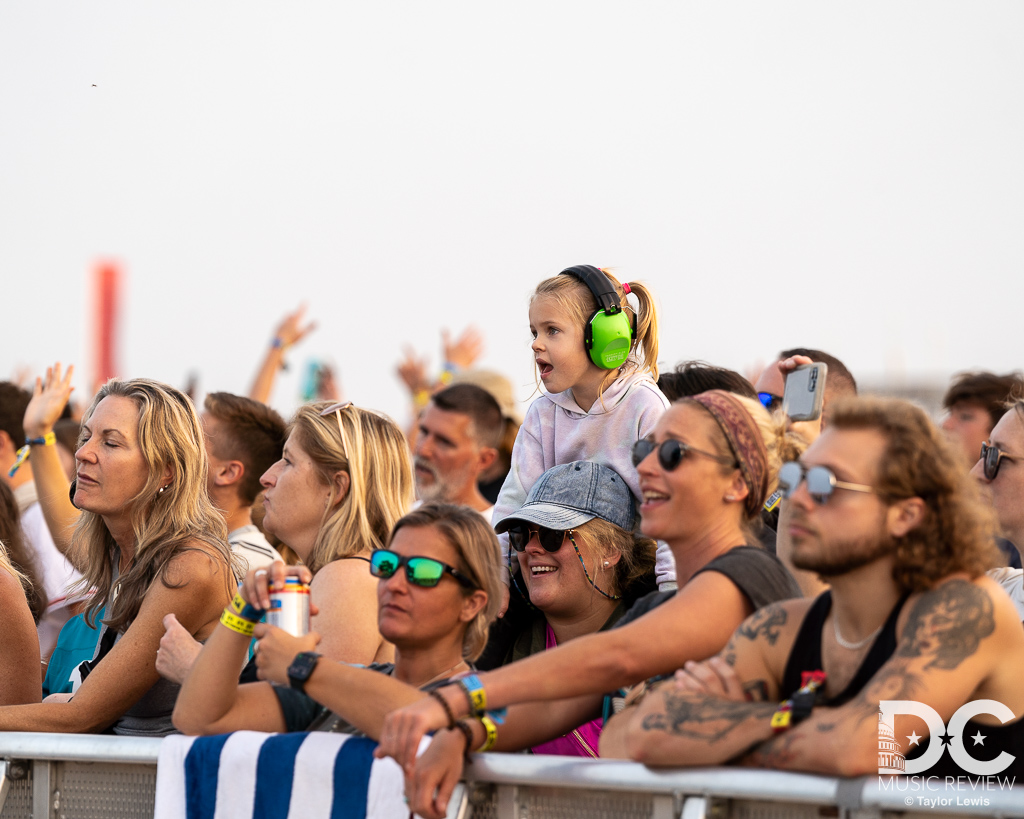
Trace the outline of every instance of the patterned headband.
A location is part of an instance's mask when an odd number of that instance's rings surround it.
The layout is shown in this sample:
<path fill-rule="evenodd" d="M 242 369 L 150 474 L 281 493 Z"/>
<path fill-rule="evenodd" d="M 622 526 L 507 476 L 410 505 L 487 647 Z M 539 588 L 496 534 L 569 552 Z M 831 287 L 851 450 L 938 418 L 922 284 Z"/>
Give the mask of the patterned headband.
<path fill-rule="evenodd" d="M 692 400 L 706 408 L 720 427 L 737 462 L 749 491 L 744 505 L 748 515 L 751 519 L 757 516 L 766 498 L 768 483 L 768 461 L 767 450 L 761 433 L 750 414 L 732 394 L 722 390 L 710 390 L 692 397 Z"/>

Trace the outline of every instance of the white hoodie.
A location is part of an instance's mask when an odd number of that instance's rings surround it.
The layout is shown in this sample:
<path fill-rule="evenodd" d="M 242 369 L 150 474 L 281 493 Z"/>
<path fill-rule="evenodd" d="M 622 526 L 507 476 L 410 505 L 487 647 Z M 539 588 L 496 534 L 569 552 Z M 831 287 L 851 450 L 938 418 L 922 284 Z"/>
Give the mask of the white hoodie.
<path fill-rule="evenodd" d="M 638 476 L 632 462 L 633 443 L 650 434 L 656 422 L 670 404 L 649 374 L 635 372 L 615 380 L 586 413 L 578 406 L 570 389 L 555 395 L 545 392 L 531 404 L 514 445 L 510 468 L 495 505 L 491 522 L 495 524 L 521 507 L 534 483 L 551 467 L 580 460 L 596 462 L 617 472 L 627 484 L 639 504 L 641 500 Z M 507 535 L 501 535 L 502 559 L 507 560 L 509 549 Z"/>

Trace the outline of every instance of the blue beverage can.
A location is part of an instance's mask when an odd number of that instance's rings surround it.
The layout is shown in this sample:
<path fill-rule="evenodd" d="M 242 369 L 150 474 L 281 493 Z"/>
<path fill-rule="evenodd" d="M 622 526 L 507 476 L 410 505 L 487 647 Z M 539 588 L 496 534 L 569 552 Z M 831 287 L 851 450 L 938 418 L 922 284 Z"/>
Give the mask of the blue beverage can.
<path fill-rule="evenodd" d="M 266 622 L 283 630 L 294 636 L 303 636 L 309 632 L 310 612 L 310 587 L 294 577 L 287 577 L 284 589 L 271 591 L 270 598 L 271 604 L 266 616 Z"/>

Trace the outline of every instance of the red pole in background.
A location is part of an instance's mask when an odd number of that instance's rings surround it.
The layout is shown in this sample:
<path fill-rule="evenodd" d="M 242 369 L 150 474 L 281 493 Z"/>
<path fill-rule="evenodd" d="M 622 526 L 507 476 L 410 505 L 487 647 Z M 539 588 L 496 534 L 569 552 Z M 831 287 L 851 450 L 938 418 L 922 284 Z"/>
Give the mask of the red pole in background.
<path fill-rule="evenodd" d="M 115 360 L 117 349 L 117 328 L 120 308 L 122 276 L 120 268 L 114 262 L 101 262 L 96 266 L 93 277 L 94 301 L 94 336 L 95 340 L 94 393 L 110 378 L 118 375 L 118 366 Z"/>

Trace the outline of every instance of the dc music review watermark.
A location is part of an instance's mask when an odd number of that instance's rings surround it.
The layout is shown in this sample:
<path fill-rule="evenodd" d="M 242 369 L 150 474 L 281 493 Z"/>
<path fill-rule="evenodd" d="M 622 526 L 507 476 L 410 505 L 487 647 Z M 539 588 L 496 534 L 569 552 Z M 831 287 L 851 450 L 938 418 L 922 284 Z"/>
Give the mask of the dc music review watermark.
<path fill-rule="evenodd" d="M 971 748 L 983 747 L 988 736 L 975 723 L 975 734 L 964 739 L 963 733 L 970 719 L 982 713 L 994 716 L 1004 723 L 1014 720 L 1015 715 L 1006 705 L 994 700 L 978 700 L 967 703 L 955 712 L 947 725 L 933 708 L 923 703 L 906 700 L 884 700 L 879 703 L 878 728 L 878 781 L 880 790 L 908 793 L 903 800 L 905 805 L 926 808 L 953 806 L 986 806 L 991 803 L 985 792 L 1006 790 L 1014 786 L 1016 776 L 1000 776 L 1017 758 L 1003 750 L 994 759 L 978 759 L 970 753 Z M 915 758 L 907 759 L 895 733 L 895 719 L 896 715 L 913 715 L 924 721 L 930 738 L 925 751 Z M 935 766 L 946 752 L 967 776 L 928 776 L 927 772 Z M 919 743 L 923 738 L 914 730 L 907 738 L 907 750 L 914 746 L 921 747 Z"/>

